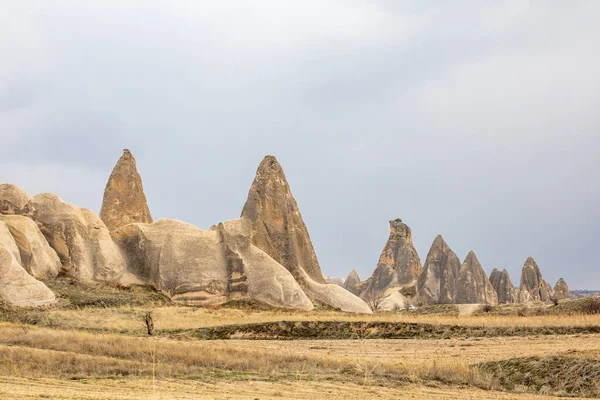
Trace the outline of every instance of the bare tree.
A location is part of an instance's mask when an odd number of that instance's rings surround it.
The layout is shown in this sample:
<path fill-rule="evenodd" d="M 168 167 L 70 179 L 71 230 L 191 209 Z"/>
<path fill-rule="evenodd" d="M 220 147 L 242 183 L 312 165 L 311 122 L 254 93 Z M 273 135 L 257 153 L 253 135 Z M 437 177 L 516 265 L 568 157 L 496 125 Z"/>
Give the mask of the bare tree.
<path fill-rule="evenodd" d="M 369 291 L 365 296 L 364 300 L 371 309 L 374 312 L 378 311 L 380 305 L 383 299 L 383 294 L 375 291 Z"/>

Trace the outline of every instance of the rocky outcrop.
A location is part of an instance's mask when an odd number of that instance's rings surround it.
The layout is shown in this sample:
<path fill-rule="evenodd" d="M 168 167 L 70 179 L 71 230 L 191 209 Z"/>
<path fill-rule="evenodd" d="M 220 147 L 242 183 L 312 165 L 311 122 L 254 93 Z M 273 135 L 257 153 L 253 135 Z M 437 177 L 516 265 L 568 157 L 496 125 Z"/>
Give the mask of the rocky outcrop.
<path fill-rule="evenodd" d="M 536 262 L 532 257 L 528 257 L 522 269 L 522 273 L 521 278 L 518 297 L 520 302 L 537 301 L 546 302 L 549 298 L 548 284 L 543 281 L 541 272 Z"/>
<path fill-rule="evenodd" d="M 34 307 L 46 305 L 55 302 L 55 295 L 41 282 L 37 280 L 27 273 L 19 263 L 12 253 L 0 244 L 0 298 L 9 304 L 21 307 Z"/>
<path fill-rule="evenodd" d="M 21 189 L 15 185 L 9 184 L 0 184 L 0 214 L 11 215 L 18 215 L 22 213 L 23 207 L 30 201 L 30 196 L 25 192 Z"/>
<path fill-rule="evenodd" d="M 457 278 L 458 278 L 461 266 L 460 260 L 450 248 L 441 235 L 438 235 L 434 241 L 427 256 L 422 272 L 417 281 L 417 302 L 422 305 L 437 304 L 453 304 Z"/>
<path fill-rule="evenodd" d="M 354 269 L 353 269 L 348 276 L 344 282 L 344 283 L 342 287 L 347 290 L 351 293 L 357 296 L 360 295 L 360 290 L 359 285 L 361 281 L 359 276 L 356 270 Z"/>
<path fill-rule="evenodd" d="M 251 223 L 251 240 L 253 244 L 264 251 L 279 263 L 288 269 L 297 280 L 302 281 L 304 274 L 317 283 L 325 283 L 321 269 L 306 227 L 297 204 L 292 194 L 283 170 L 274 156 L 266 156 L 259 166 L 241 215 Z"/>
<path fill-rule="evenodd" d="M 571 298 L 571 294 L 567 284 L 563 278 L 560 278 L 556 283 L 553 290 L 551 295 L 552 299 L 556 300 L 569 299 Z"/>
<path fill-rule="evenodd" d="M 20 254 L 19 249 L 10 231 L 8 225 L 4 221 L 0 220 L 0 244 L 14 256 L 17 262 L 17 263 L 21 264 L 21 258 Z"/>
<path fill-rule="evenodd" d="M 62 264 L 62 272 L 79 281 L 96 281 L 119 282 L 125 272 L 125 262 L 120 251 L 111 239 L 109 231 L 99 217 L 88 209 L 82 208 L 66 203 L 60 198 L 53 194 L 46 193 L 35 196 L 24 208 L 24 213 L 35 221 L 48 243 L 57 253 Z"/>
<path fill-rule="evenodd" d="M 59 258 L 56 252 L 52 249 L 34 221 L 28 217 L 17 215 L 0 215 L 0 221 L 6 224 L 14 240 L 20 255 L 20 263 L 25 270 L 31 275 L 36 278 L 55 278 L 61 270 L 62 266 Z"/>
<path fill-rule="evenodd" d="M 194 304 L 220 304 L 230 300 L 252 299 L 277 307 L 308 310 L 314 307 L 289 272 L 265 253 L 250 243 L 249 226 L 245 220 L 236 220 L 223 222 L 206 231 L 180 221 L 161 219 L 151 224 L 131 224 L 122 227 L 113 232 L 113 237 L 127 256 L 129 270 L 141 280 L 153 286 L 176 301 Z"/>
<path fill-rule="evenodd" d="M 515 288 L 506 269 L 500 272 L 500 271 L 494 268 L 490 276 L 490 281 L 496 292 L 498 296 L 498 303 L 516 303 L 518 299 L 517 293 Z"/>
<path fill-rule="evenodd" d="M 248 221 L 250 228 L 250 239 L 252 244 L 264 252 L 288 270 L 300 285 L 310 299 L 321 302 L 344 311 L 371 313 L 369 307 L 360 299 L 337 285 L 326 284 L 306 226 L 302 218 L 300 211 L 291 191 L 283 170 L 274 156 L 266 156 L 259 166 L 255 178 L 249 191 L 248 198 L 242 210 L 241 218 Z"/>
<path fill-rule="evenodd" d="M 123 154 L 115 166 L 110 176 L 104 192 L 104 197 L 100 213 L 100 217 L 110 231 L 131 223 L 152 223 L 152 218 L 147 203 L 142 184 L 142 180 L 137 168 L 135 159 L 129 150 L 125 149 Z"/>
<path fill-rule="evenodd" d="M 413 244 L 411 229 L 399 219 L 390 220 L 390 234 L 387 242 L 380 256 L 378 264 L 366 287 L 361 294 L 361 298 L 366 299 L 368 303 L 379 302 L 378 310 L 393 310 L 404 306 L 407 301 L 405 291 L 399 289 L 414 287 L 418 278 L 422 271 L 421 261 Z M 389 300 L 383 302 L 384 297 Z"/>
<path fill-rule="evenodd" d="M 462 264 L 456 284 L 455 297 L 455 304 L 483 304 L 494 305 L 498 304 L 498 297 L 487 276 L 476 256 L 474 252 L 470 251 Z"/>

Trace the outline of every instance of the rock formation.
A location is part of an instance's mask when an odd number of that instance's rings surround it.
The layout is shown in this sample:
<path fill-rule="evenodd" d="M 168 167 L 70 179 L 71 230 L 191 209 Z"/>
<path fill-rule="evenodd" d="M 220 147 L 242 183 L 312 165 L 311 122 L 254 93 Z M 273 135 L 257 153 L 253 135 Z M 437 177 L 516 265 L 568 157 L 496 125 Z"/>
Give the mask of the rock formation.
<path fill-rule="evenodd" d="M 556 300 L 569 299 L 571 298 L 571 294 L 567 284 L 563 278 L 560 278 L 556 283 L 553 290 L 551 298 Z"/>
<path fill-rule="evenodd" d="M 138 172 L 135 159 L 129 150 L 125 149 L 123 154 L 115 166 L 111 174 L 105 189 L 103 202 L 100 213 L 100 217 L 110 231 L 131 223 L 152 223 L 152 218 L 147 203 L 143 188 L 141 176 Z"/>
<path fill-rule="evenodd" d="M 29 195 L 21 189 L 15 185 L 9 184 L 0 184 L 0 214 L 10 215 L 17 214 L 17 215 L 22 213 L 23 207 L 27 204 L 30 199 Z"/>
<path fill-rule="evenodd" d="M 485 304 L 494 305 L 498 304 L 498 297 L 487 276 L 476 256 L 474 252 L 470 251 L 462 264 L 456 284 L 455 299 L 455 304 Z"/>
<path fill-rule="evenodd" d="M 242 210 L 241 218 L 249 221 L 251 243 L 287 269 L 301 286 L 310 299 L 315 300 L 345 311 L 371 313 L 370 309 L 363 301 L 337 285 L 326 284 L 308 232 L 281 166 L 273 156 L 266 156 L 259 166 L 255 178 L 249 191 L 248 198 Z"/>
<path fill-rule="evenodd" d="M 24 215 L 28 216 L 34 220 L 50 245 L 57 252 L 62 264 L 62 269 L 65 274 L 77 280 L 84 281 L 97 281 L 118 282 L 125 272 L 125 262 L 120 251 L 112 240 L 109 231 L 99 217 L 88 209 L 82 208 L 66 203 L 54 194 L 45 193 L 35 196 L 24 208 Z"/>
<path fill-rule="evenodd" d="M 20 256 L 20 263 L 27 272 L 35 278 L 55 278 L 61 270 L 62 266 L 59 258 L 57 254 L 50 246 L 34 221 L 28 217 L 17 215 L 0 215 L 0 221 L 6 224 L 18 248 Z"/>
<path fill-rule="evenodd" d="M 41 282 L 35 279 L 24 270 L 12 253 L 0 244 L 0 298 L 9 304 L 21 307 L 35 307 L 50 304 L 55 301 L 55 295 Z"/>
<path fill-rule="evenodd" d="M 2 220 L 0 220 L 0 244 L 14 256 L 17 263 L 21 264 L 21 258 L 19 249 L 11 233 L 7 224 Z"/>
<path fill-rule="evenodd" d="M 251 221 L 251 237 L 252 243 L 264 251 L 279 263 L 288 269 L 297 280 L 301 280 L 304 274 L 317 283 L 325 283 L 309 234 L 280 164 L 274 156 L 266 156 L 259 166 L 242 212 L 241 217 Z M 301 269 L 305 274 L 300 273 Z"/>
<path fill-rule="evenodd" d="M 360 290 L 359 285 L 361 281 L 359 276 L 356 270 L 354 269 L 353 269 L 348 276 L 344 283 L 342 287 L 347 290 L 353 294 L 357 296 L 360 295 Z"/>
<path fill-rule="evenodd" d="M 518 297 L 520 302 L 535 301 L 539 301 L 546 302 L 549 298 L 549 293 L 547 285 L 548 284 L 543 281 L 541 272 L 533 257 L 528 257 L 522 269 L 522 273 L 521 278 Z"/>
<path fill-rule="evenodd" d="M 518 299 L 516 290 L 514 286 L 506 269 L 501 272 L 494 268 L 490 276 L 490 281 L 496 292 L 498 296 L 498 303 L 516 303 Z"/>
<path fill-rule="evenodd" d="M 128 257 L 128 268 L 143 281 L 150 284 L 176 301 L 198 304 L 220 304 L 229 300 L 250 299 L 278 307 L 307 310 L 313 309 L 313 305 L 289 272 L 265 253 L 250 243 L 249 235 L 250 225 L 242 219 L 223 222 L 205 231 L 184 222 L 166 219 L 161 219 L 151 224 L 131 224 L 122 227 L 113 232 L 113 237 Z"/>
<path fill-rule="evenodd" d="M 366 299 L 368 303 L 378 302 L 377 310 L 392 310 L 406 305 L 406 296 L 413 297 L 414 287 L 418 278 L 422 271 L 421 262 L 412 241 L 412 234 L 410 228 L 399 219 L 390 221 L 390 234 L 387 242 L 380 256 L 378 264 L 366 287 L 361 294 L 361 298 Z M 407 292 L 406 288 L 413 288 Z"/>
<path fill-rule="evenodd" d="M 461 264 L 459 259 L 444 240 L 442 236 L 438 235 L 434 241 L 427 256 L 422 272 L 417 281 L 417 302 L 422 305 L 433 304 L 453 304 L 456 282 L 460 272 Z"/>

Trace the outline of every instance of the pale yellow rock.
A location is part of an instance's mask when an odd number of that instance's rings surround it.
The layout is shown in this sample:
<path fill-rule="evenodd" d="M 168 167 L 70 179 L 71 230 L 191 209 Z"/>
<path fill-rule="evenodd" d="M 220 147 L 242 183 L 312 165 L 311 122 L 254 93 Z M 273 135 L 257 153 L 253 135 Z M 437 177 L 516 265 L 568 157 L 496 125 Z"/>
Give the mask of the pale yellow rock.
<path fill-rule="evenodd" d="M 56 251 L 62 264 L 62 269 L 65 274 L 77 280 L 89 281 L 118 282 L 125 272 L 126 266 L 124 258 L 119 249 L 112 240 L 110 233 L 99 217 L 90 210 L 66 203 L 58 196 L 48 193 L 43 193 L 34 197 L 24 208 L 24 214 L 34 220 L 38 226 L 51 247 Z"/>
<path fill-rule="evenodd" d="M 10 215 L 17 214 L 21 214 L 23 210 L 23 207 L 27 204 L 31 197 L 24 191 L 17 186 L 12 184 L 0 184 L 0 214 Z"/>
<path fill-rule="evenodd" d="M 27 273 L 19 264 L 17 260 L 12 253 L 3 246 L 0 245 L 0 298 L 9 304 L 21 307 L 36 307 L 50 304 L 55 302 L 55 295 L 41 282 L 37 280 Z"/>
<path fill-rule="evenodd" d="M 21 258 L 19 250 L 14 238 L 10 232 L 8 225 L 0 219 L 0 245 L 4 246 L 7 250 L 11 252 L 19 264 L 21 264 Z"/>
<path fill-rule="evenodd" d="M 26 271 L 35 278 L 55 278 L 59 273 L 62 267 L 60 260 L 56 252 L 52 249 L 34 221 L 28 217 L 17 215 L 0 215 L 0 220 L 6 224 L 17 245 L 21 258 L 21 264 Z"/>

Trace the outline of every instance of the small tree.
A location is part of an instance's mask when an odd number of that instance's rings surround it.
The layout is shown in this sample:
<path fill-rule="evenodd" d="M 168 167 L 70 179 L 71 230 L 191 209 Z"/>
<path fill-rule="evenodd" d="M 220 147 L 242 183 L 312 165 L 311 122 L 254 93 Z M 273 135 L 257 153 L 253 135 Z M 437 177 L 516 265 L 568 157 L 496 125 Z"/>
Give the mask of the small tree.
<path fill-rule="evenodd" d="M 371 309 L 374 312 L 378 311 L 380 305 L 383 299 L 383 295 L 380 293 L 373 291 L 371 291 L 366 294 L 364 299 L 367 304 Z"/>

